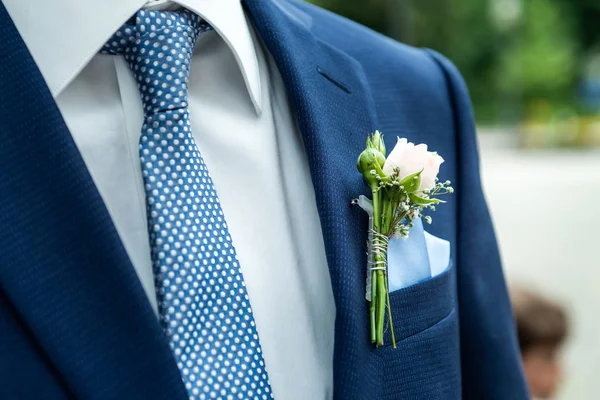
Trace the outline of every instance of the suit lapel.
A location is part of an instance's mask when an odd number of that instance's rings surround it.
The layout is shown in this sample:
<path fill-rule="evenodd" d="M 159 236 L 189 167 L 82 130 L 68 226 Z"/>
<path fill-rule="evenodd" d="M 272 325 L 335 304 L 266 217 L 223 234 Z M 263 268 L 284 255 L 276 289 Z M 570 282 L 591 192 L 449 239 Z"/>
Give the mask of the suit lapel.
<path fill-rule="evenodd" d="M 7 297 L 40 350 L 76 398 L 138 398 L 185 399 L 187 395 L 166 340 L 102 201 L 53 99 L 35 64 L 3 6 L 0 4 L 0 172 L 0 231 L 0 289 Z"/>
<path fill-rule="evenodd" d="M 287 2 L 256 0 L 247 0 L 246 4 L 256 27 L 277 64 L 286 85 L 287 91 L 301 131 L 308 157 L 322 228 L 336 305 L 334 372 L 335 397 L 341 399 L 364 399 L 377 397 L 380 370 L 368 338 L 367 304 L 364 298 L 365 282 L 366 218 L 361 211 L 352 207 L 350 201 L 367 190 L 355 165 L 359 153 L 363 151 L 366 135 L 378 128 L 372 97 L 363 71 L 357 61 L 316 38 L 311 32 L 311 18 Z"/>

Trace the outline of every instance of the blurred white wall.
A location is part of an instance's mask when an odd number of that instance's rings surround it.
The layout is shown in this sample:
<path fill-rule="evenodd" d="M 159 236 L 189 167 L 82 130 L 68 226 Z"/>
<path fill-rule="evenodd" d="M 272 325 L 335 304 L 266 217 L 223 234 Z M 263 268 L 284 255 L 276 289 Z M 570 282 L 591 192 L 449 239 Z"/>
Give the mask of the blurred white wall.
<path fill-rule="evenodd" d="M 598 399 L 600 389 L 600 296 L 600 152 L 588 150 L 517 150 L 511 141 L 512 134 L 488 132 L 479 135 L 484 187 L 495 224 L 508 281 L 532 286 L 542 293 L 563 303 L 568 307 L 572 321 L 573 333 L 565 350 L 565 381 L 557 400 Z"/>

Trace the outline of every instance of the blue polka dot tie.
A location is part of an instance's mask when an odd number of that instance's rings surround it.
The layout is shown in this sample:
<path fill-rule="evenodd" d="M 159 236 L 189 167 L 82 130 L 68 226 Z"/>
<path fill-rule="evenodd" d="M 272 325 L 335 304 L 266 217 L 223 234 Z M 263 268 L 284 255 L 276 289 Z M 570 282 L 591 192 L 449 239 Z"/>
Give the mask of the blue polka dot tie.
<path fill-rule="evenodd" d="M 191 132 L 187 99 L 187 91 L 191 59 L 197 36 L 212 28 L 198 16 L 186 10 L 179 12 L 141 11 L 136 14 L 135 23 L 123 26 L 100 51 L 109 54 L 123 54 L 136 79 L 145 113 L 139 147 L 142 170 L 146 194 L 150 241 L 160 317 L 188 392 L 191 399 L 272 399 L 271 390 L 244 281 L 232 242 L 214 186 Z"/>

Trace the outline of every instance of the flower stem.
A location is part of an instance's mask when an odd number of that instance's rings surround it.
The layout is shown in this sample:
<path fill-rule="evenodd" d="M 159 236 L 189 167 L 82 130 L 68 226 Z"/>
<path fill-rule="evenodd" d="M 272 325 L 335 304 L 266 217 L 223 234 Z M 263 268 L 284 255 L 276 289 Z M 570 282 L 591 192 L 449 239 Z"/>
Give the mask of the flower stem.
<path fill-rule="evenodd" d="M 370 324 L 371 342 L 374 343 L 376 342 L 376 317 L 375 319 L 376 311 L 377 288 L 376 281 L 376 271 L 372 271 L 371 288 L 371 292 L 370 315 Z"/>
<path fill-rule="evenodd" d="M 389 292 L 387 282 L 386 283 L 386 287 L 385 287 L 387 302 L 388 316 L 390 327 L 392 343 L 394 350 L 396 347 L 396 343 L 394 330 L 392 317 L 390 300 L 389 296 Z"/>
<path fill-rule="evenodd" d="M 388 311 L 388 319 L 390 324 L 390 328 L 393 348 L 396 348 L 396 344 L 390 305 L 389 292 L 387 281 L 387 270 L 385 271 L 377 271 L 379 272 L 383 272 L 383 276 L 378 279 L 378 289 L 381 291 L 377 299 L 382 301 L 378 305 L 378 319 L 377 330 L 378 336 L 377 345 L 383 345 L 383 330 L 385 315 L 385 307 Z M 384 202 L 381 226 L 382 228 L 382 233 L 388 236 L 392 235 L 395 229 L 394 225 L 394 221 L 399 204 L 397 200 L 394 196 L 382 196 L 382 201 Z"/>
<path fill-rule="evenodd" d="M 386 267 L 387 249 L 387 241 L 383 243 L 380 235 L 388 235 L 395 213 L 394 202 L 385 197 L 384 189 L 378 188 L 375 184 L 371 186 L 373 197 L 373 228 L 379 235 L 375 235 L 373 239 L 374 255 L 375 259 L 374 264 L 376 268 Z M 375 269 L 372 271 L 371 288 L 370 323 L 371 327 L 370 331 L 371 337 L 371 341 L 378 347 L 383 345 L 386 305 L 389 310 L 389 295 L 387 285 L 387 271 L 383 269 Z M 393 343 L 395 347 L 395 338 L 393 338 Z"/>
<path fill-rule="evenodd" d="M 381 233 L 386 233 L 388 229 L 388 224 L 389 220 L 388 217 L 389 213 L 390 203 L 386 198 L 385 200 L 385 196 L 381 196 L 384 198 L 383 201 L 383 211 L 381 227 Z"/>
<path fill-rule="evenodd" d="M 371 289 L 370 319 L 370 325 L 371 343 L 377 343 L 377 330 L 376 332 L 377 321 L 378 286 L 376 270 L 372 270 Z M 380 232 L 381 210 L 379 191 L 376 184 L 373 184 L 371 188 L 372 189 L 373 203 L 373 219 L 374 231 Z M 379 240 L 376 236 L 373 240 L 373 245 L 377 247 Z M 375 256 L 375 266 L 380 261 L 377 253 Z"/>
<path fill-rule="evenodd" d="M 385 315 L 386 297 L 386 293 L 385 278 L 384 271 L 378 269 L 377 274 L 377 288 L 378 292 L 377 297 L 377 330 L 377 339 L 376 346 L 383 346 L 383 336 Z"/>

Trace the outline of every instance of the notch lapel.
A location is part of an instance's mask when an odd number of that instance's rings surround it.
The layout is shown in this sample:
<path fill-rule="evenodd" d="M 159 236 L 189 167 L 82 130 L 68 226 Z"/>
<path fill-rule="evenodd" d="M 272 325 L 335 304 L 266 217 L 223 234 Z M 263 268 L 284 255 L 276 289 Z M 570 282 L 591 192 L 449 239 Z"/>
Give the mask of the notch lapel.
<path fill-rule="evenodd" d="M 336 399 L 369 399 L 378 397 L 381 368 L 368 337 L 368 311 L 365 299 L 366 231 L 367 223 L 365 214 L 350 205 L 351 199 L 368 191 L 356 169 L 356 159 L 364 147 L 366 136 L 377 128 L 377 120 L 373 101 L 364 72 L 356 60 L 321 41 L 311 33 L 311 19 L 291 3 L 272 0 L 245 0 L 255 26 L 275 60 L 286 85 L 287 90 L 303 139 L 308 157 L 324 239 L 336 306 L 334 365 L 334 394 Z"/>
<path fill-rule="evenodd" d="M 103 203 L 54 101 L 41 75 L 5 9 L 0 2 L 0 195 L 0 289 L 7 298 L 32 339 L 73 395 L 83 399 L 116 398 L 187 399 L 187 394 L 167 342 Z"/>

